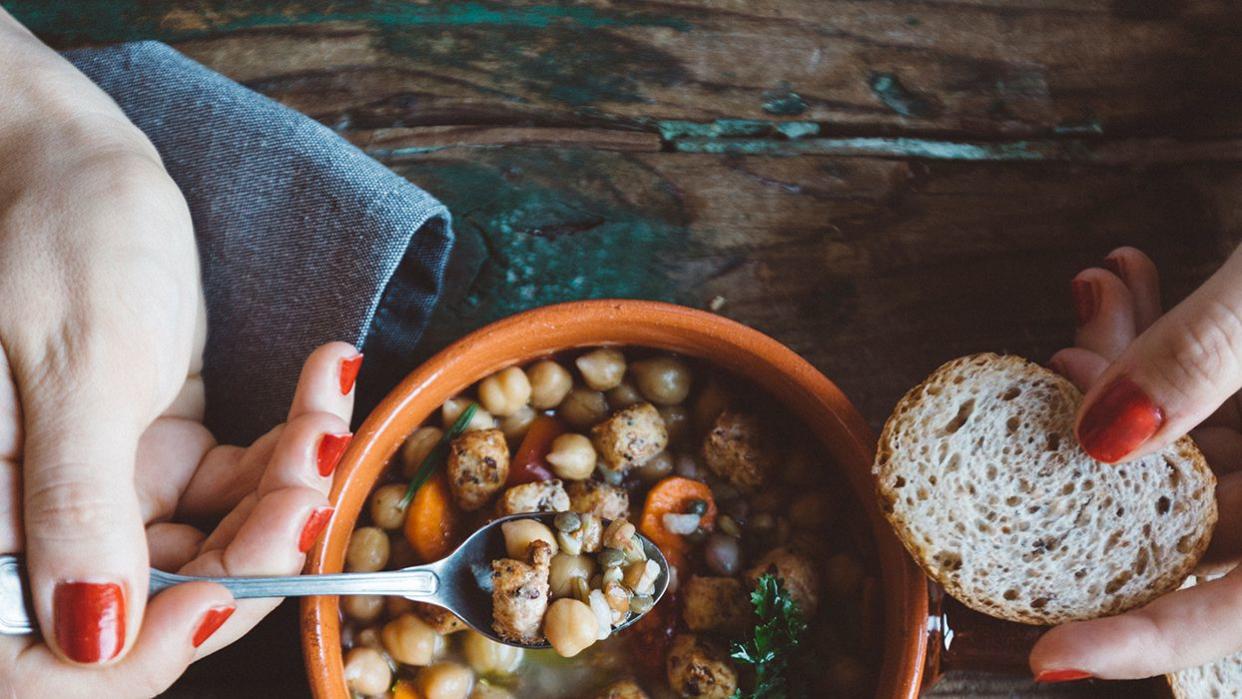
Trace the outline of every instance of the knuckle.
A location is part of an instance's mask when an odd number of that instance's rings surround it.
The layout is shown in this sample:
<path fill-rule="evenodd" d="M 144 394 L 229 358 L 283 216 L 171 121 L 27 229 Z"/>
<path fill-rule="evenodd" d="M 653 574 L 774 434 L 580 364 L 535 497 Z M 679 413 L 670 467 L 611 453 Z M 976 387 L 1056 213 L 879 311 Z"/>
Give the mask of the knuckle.
<path fill-rule="evenodd" d="M 1235 309 L 1223 303 L 1212 301 L 1202 308 L 1196 320 L 1179 329 L 1174 335 L 1168 350 L 1169 356 L 1167 380 L 1172 388 L 1214 385 L 1238 376 L 1242 371 L 1242 321 Z"/>
<path fill-rule="evenodd" d="M 121 518 L 117 504 L 95 479 L 73 478 L 73 472 L 81 473 L 82 466 L 56 469 L 59 473 L 30 488 L 26 495 L 25 521 L 28 535 L 45 540 L 71 540 L 107 531 L 113 531 Z"/>

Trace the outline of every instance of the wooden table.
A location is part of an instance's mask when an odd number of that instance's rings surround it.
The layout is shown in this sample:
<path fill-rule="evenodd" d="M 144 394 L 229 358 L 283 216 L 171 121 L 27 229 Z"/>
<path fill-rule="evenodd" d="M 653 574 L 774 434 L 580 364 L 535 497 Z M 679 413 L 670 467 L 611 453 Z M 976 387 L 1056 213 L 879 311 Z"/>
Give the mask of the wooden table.
<path fill-rule="evenodd" d="M 813 360 L 878 426 L 901 392 L 946 358 L 976 350 L 1006 350 L 1042 359 L 1071 339 L 1068 279 L 1120 243 L 1141 246 L 1161 264 L 1167 296 L 1177 300 L 1206 276 L 1239 239 L 1242 228 L 1242 8 L 1225 0 L 763 0 L 504 3 L 478 0 L 450 3 L 246 0 L 75 2 L 12 0 L 5 6 L 55 47 L 70 47 L 139 39 L 162 39 L 209 66 L 320 120 L 449 204 L 459 241 L 446 296 L 424 346 L 428 353 L 468 330 L 514 311 L 566 299 L 611 296 L 656 298 L 709 307 L 769 333 Z M 287 696 L 301 687 L 292 617 L 285 615 L 224 661 L 193 671 L 181 692 L 196 696 L 228 695 Z M 948 678 L 933 695 L 1035 695 L 1026 680 Z M 1096 690 L 1060 690 L 1062 696 L 1090 695 Z"/>

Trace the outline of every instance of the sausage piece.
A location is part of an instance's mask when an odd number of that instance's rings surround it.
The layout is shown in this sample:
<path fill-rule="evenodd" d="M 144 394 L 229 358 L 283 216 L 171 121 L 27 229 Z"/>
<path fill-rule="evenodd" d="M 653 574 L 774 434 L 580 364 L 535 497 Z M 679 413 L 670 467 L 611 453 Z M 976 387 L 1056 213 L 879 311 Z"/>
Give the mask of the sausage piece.
<path fill-rule="evenodd" d="M 623 488 L 595 480 L 584 480 L 580 481 L 571 481 L 566 490 L 570 501 L 570 509 L 575 512 L 593 514 L 604 520 L 626 519 L 629 515 L 629 499 L 627 491 Z"/>
<path fill-rule="evenodd" d="M 509 451 L 503 432 L 498 429 L 467 431 L 452 441 L 447 459 L 447 471 L 450 488 L 457 504 L 463 511 L 474 511 L 484 506 L 506 481 L 509 470 Z"/>
<path fill-rule="evenodd" d="M 732 632 L 743 631 L 753 624 L 752 609 L 742 582 L 736 578 L 692 576 L 681 589 L 683 604 L 683 618 L 691 631 L 721 631 Z"/>
<path fill-rule="evenodd" d="M 698 697 L 706 699 L 728 699 L 737 687 L 737 674 L 721 650 L 716 646 L 701 640 L 693 634 L 680 634 L 673 639 L 668 653 L 666 665 L 667 675 L 670 687 L 682 697 Z"/>
<path fill-rule="evenodd" d="M 592 441 L 598 453 L 601 467 L 616 472 L 624 473 L 633 468 L 641 466 L 664 450 L 668 442 L 667 428 L 657 409 L 651 403 L 641 403 L 615 412 L 611 417 L 593 427 L 591 433 Z"/>
<path fill-rule="evenodd" d="M 497 506 L 498 516 L 536 512 L 560 512 L 570 509 L 570 500 L 561 481 L 556 479 L 526 483 L 511 487 L 502 494 Z"/>
<path fill-rule="evenodd" d="M 742 490 L 752 490 L 762 486 L 774 469 L 778 456 L 771 440 L 759 418 L 755 415 L 726 411 L 719 415 L 704 441 L 702 452 L 705 463 L 714 474 Z"/>
<path fill-rule="evenodd" d="M 820 577 L 812 559 L 799 551 L 784 547 L 780 547 L 767 552 L 747 573 L 747 580 L 754 584 L 762 574 L 769 572 L 775 573 L 798 606 L 804 619 L 810 619 L 814 617 L 819 602 Z"/>
<path fill-rule="evenodd" d="M 529 545 L 528 562 L 505 558 L 492 562 L 493 600 L 493 629 L 501 637 L 507 640 L 528 644 L 543 641 L 541 626 L 549 601 L 549 577 L 552 549 L 546 541 L 536 540 Z"/>

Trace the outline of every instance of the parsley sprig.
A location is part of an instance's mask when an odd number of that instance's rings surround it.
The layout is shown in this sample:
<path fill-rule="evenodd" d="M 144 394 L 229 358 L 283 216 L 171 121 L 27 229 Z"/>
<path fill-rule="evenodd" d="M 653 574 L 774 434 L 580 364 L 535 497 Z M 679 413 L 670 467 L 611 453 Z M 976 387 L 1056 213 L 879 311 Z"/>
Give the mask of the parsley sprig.
<path fill-rule="evenodd" d="M 454 422 L 423 460 L 412 477 L 400 503 L 401 508 L 408 507 L 418 490 L 431 476 L 441 463 L 445 461 L 451 442 L 463 432 L 477 411 L 478 405 L 470 402 L 462 411 Z"/>
<path fill-rule="evenodd" d="M 749 692 L 743 692 L 739 687 L 731 699 L 785 699 L 790 695 L 786 673 L 791 657 L 798 646 L 807 625 L 798 606 L 776 575 L 767 572 L 759 577 L 750 598 L 759 622 L 754 628 L 753 638 L 744 642 L 734 642 L 730 649 L 732 658 L 754 668 L 754 688 Z"/>

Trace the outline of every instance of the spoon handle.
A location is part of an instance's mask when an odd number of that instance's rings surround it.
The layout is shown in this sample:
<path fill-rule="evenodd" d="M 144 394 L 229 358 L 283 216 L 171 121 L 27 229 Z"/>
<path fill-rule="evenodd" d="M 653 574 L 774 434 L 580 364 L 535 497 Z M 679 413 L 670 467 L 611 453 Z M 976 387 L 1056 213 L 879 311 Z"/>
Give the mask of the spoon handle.
<path fill-rule="evenodd" d="M 440 578 L 430 565 L 385 572 L 273 577 L 199 577 L 179 575 L 150 569 L 150 595 L 180 583 L 203 581 L 221 584 L 237 599 L 251 598 L 326 595 L 396 595 L 414 599 L 433 597 L 440 589 Z M 33 632 L 33 617 L 23 558 L 15 555 L 0 555 L 0 635 L 25 635 Z"/>
<path fill-rule="evenodd" d="M 173 574 L 152 569 L 150 573 L 150 593 L 154 593 L 174 585 L 191 582 L 212 582 L 222 585 L 237 599 L 252 598 L 326 595 L 394 595 L 416 598 L 432 596 L 439 588 L 439 578 L 433 571 L 425 568 L 412 568 L 396 571 L 273 577 L 198 577 Z"/>

